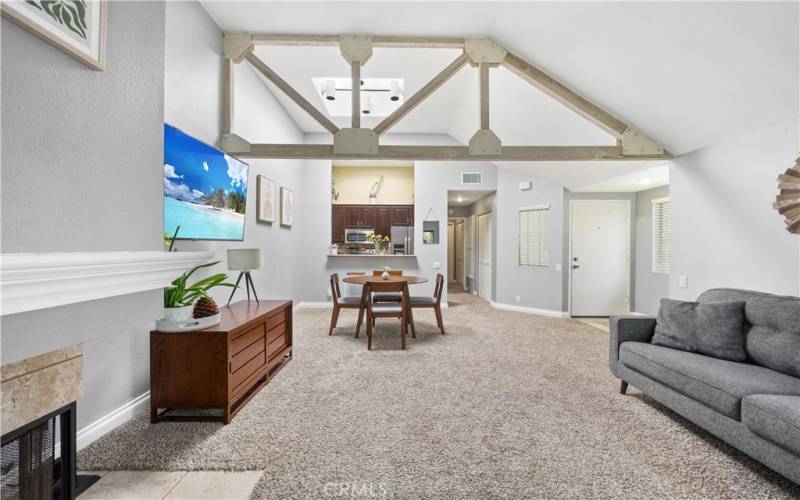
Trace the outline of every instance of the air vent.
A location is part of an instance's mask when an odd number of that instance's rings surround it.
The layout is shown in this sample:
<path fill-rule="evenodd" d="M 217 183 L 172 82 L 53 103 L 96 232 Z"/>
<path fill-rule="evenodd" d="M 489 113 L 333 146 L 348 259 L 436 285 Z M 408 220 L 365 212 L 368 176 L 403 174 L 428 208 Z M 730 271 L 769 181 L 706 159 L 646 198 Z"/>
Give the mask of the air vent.
<path fill-rule="evenodd" d="M 461 172 L 461 184 L 468 184 L 473 185 L 478 184 L 482 184 L 482 173 L 478 172 Z"/>

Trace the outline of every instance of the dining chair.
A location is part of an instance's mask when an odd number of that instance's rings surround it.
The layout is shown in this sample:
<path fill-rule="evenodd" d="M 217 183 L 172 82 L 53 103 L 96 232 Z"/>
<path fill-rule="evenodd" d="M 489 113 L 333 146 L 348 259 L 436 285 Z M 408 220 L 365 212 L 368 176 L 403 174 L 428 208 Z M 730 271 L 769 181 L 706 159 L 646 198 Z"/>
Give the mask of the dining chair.
<path fill-rule="evenodd" d="M 329 331 L 329 335 L 333 335 L 333 331 L 337 324 L 339 315 L 341 309 L 359 309 L 359 313 L 356 328 L 355 336 L 357 339 L 363 319 L 364 311 L 362 307 L 362 297 L 358 296 L 342 296 L 340 291 L 339 278 L 337 273 L 333 273 L 330 278 L 331 289 L 333 309 Z"/>
<path fill-rule="evenodd" d="M 441 308 L 441 301 L 444 285 L 444 276 L 438 272 L 435 279 L 435 286 L 433 296 L 411 296 L 409 299 L 409 306 L 411 310 L 415 309 L 428 308 L 434 309 L 438 327 L 439 327 L 443 336 L 445 333 L 443 322 Z M 415 329 L 412 315 L 411 324 L 412 337 L 415 337 Z"/>
<path fill-rule="evenodd" d="M 376 302 L 400 302 L 400 293 L 376 293 L 373 297 Z M 404 271 L 400 270 L 390 270 L 386 272 L 388 272 L 390 276 L 402 276 Z M 384 270 L 372 270 L 372 277 L 379 277 L 383 274 Z"/>
<path fill-rule="evenodd" d="M 406 336 L 408 328 L 408 306 L 409 302 L 408 289 L 408 284 L 404 281 L 367 281 L 365 286 L 367 299 L 367 344 L 368 350 L 372 350 L 372 337 L 375 318 L 400 318 L 401 349 L 405 350 L 406 346 Z M 383 292 L 400 293 L 400 302 L 374 302 L 373 293 L 385 293 Z"/>

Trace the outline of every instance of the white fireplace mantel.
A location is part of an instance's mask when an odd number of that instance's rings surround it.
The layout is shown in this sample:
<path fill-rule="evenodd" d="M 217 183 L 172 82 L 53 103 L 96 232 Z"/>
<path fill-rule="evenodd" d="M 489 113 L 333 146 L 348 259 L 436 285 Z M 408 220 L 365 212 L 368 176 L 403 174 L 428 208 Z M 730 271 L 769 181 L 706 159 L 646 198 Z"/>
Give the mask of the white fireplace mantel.
<path fill-rule="evenodd" d="M 85 252 L 63 253 L 13 254 L 0 254 L 0 315 L 6 315 L 150 290 L 162 288 L 191 267 L 210 261 L 214 256 L 213 252 L 124 251 L 120 252 Z"/>

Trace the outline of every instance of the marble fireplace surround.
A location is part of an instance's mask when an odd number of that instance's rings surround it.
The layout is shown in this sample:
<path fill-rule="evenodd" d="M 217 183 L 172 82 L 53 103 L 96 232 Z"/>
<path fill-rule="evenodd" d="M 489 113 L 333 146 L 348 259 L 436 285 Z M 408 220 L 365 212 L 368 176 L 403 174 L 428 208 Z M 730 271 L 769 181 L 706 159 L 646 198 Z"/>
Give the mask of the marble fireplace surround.
<path fill-rule="evenodd" d="M 2 392 L 0 415 L 3 435 L 82 398 L 83 361 L 83 346 L 79 344 L 4 365 L 0 369 L 0 392 Z"/>

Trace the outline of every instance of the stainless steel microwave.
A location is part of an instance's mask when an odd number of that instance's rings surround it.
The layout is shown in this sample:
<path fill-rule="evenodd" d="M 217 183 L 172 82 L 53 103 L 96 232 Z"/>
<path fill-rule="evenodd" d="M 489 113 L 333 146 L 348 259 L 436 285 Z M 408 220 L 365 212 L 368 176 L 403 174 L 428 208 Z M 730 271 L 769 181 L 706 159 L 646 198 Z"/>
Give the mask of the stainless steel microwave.
<path fill-rule="evenodd" d="M 368 235 L 374 232 L 374 229 L 368 228 L 361 228 L 357 229 L 345 229 L 345 243 L 368 243 L 367 236 Z"/>

